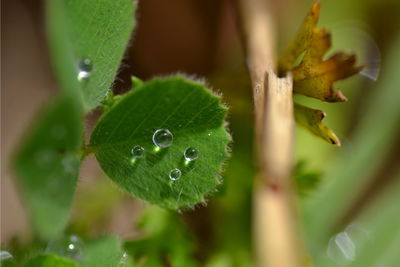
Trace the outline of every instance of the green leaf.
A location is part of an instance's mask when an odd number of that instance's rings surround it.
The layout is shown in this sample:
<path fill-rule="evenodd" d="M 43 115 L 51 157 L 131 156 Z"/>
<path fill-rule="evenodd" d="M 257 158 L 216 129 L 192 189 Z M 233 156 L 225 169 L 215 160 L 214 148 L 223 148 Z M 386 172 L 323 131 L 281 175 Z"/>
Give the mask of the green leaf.
<path fill-rule="evenodd" d="M 22 144 L 16 156 L 15 163 L 15 168 L 27 205 L 30 209 L 33 225 L 35 229 L 42 238 L 48 239 L 62 231 L 67 222 L 70 208 L 75 190 L 80 162 L 80 158 L 78 151 L 82 142 L 83 129 L 81 115 L 73 99 L 69 98 L 58 98 L 49 106 L 44 110 L 39 118 Z"/>
<path fill-rule="evenodd" d="M 201 83 L 188 80 L 181 75 L 169 78 L 158 78 L 144 84 L 125 96 L 102 117 L 92 134 L 90 143 L 101 166 L 108 176 L 129 193 L 155 204 L 174 209 L 190 207 L 199 202 L 203 202 L 206 195 L 211 193 L 220 182 L 219 175 L 223 162 L 228 157 L 227 148 L 230 138 L 224 127 L 224 120 L 226 108 L 220 105 L 220 98 L 214 95 Z M 168 129 L 173 134 L 173 142 L 170 147 L 159 150 L 152 142 L 153 133 L 160 128 Z M 190 164 L 185 164 L 183 153 L 189 146 L 198 149 L 199 158 Z M 131 155 L 131 149 L 137 145 L 142 146 L 145 150 L 144 157 L 134 160 Z M 182 172 L 182 177 L 173 182 L 169 179 L 170 170 L 178 167 Z"/>
<path fill-rule="evenodd" d="M 106 236 L 92 241 L 86 242 L 83 252 L 83 256 L 84 260 L 81 266 L 92 267 L 101 267 L 118 266 L 118 265 L 122 259 L 123 255 L 122 246 L 121 242 L 119 238 L 115 236 Z"/>
<path fill-rule="evenodd" d="M 56 267 L 54 266 L 61 267 L 79 267 L 80 265 L 73 261 L 69 259 L 59 257 L 55 255 L 40 255 L 36 257 L 27 262 L 24 266 L 27 267 Z"/>
<path fill-rule="evenodd" d="M 78 77 L 79 65 L 82 60 L 87 59 L 91 60 L 90 75 L 87 79 L 82 79 L 80 83 L 83 95 L 84 109 L 89 110 L 95 108 L 104 98 L 112 83 L 121 61 L 132 31 L 134 24 L 134 11 L 136 8 L 136 2 L 129 0 L 116 0 L 112 1 L 106 0 L 51 0 L 47 1 L 48 17 L 48 29 L 53 58 L 59 79 L 64 87 L 72 83 L 71 79 L 77 81 Z"/>

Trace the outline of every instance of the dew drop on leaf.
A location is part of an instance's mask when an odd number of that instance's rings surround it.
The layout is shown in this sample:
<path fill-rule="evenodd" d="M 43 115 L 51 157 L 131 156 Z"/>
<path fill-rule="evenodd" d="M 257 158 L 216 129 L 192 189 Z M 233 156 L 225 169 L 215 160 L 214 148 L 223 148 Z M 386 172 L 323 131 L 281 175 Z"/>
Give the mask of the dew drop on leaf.
<path fill-rule="evenodd" d="M 169 174 L 169 176 L 170 180 L 174 181 L 179 179 L 181 176 L 181 170 L 180 170 L 176 168 L 174 169 L 172 169 Z"/>
<path fill-rule="evenodd" d="M 143 157 L 144 153 L 144 148 L 138 145 L 136 145 L 132 148 L 131 152 L 131 156 L 132 154 L 133 158 L 139 158 Z"/>
<path fill-rule="evenodd" d="M 91 60 L 87 58 L 85 58 L 81 60 L 78 65 L 78 81 L 82 81 L 90 77 L 91 73 L 93 69 L 93 64 Z"/>
<path fill-rule="evenodd" d="M 50 242 L 49 243 L 46 249 L 46 253 L 54 253 L 64 257 L 70 258 L 79 262 L 83 261 L 83 242 L 79 237 L 75 235 L 71 235 L 71 236 L 59 238 Z"/>
<path fill-rule="evenodd" d="M 3 250 L 1 250 L 0 253 L 0 262 L 1 262 L 13 259 L 13 258 L 12 254 L 7 251 Z"/>
<path fill-rule="evenodd" d="M 128 265 L 129 257 L 127 253 L 125 252 L 124 252 L 118 264 L 118 267 L 126 267 Z"/>
<path fill-rule="evenodd" d="M 164 148 L 169 147 L 172 143 L 173 139 L 173 135 L 172 134 L 169 130 L 165 129 L 159 129 L 155 131 L 152 138 L 153 142 L 157 147 Z"/>
<path fill-rule="evenodd" d="M 184 152 L 184 156 L 186 161 L 193 161 L 197 159 L 199 155 L 198 156 L 198 152 L 197 149 L 193 148 L 194 147 L 191 147 L 187 148 Z"/>

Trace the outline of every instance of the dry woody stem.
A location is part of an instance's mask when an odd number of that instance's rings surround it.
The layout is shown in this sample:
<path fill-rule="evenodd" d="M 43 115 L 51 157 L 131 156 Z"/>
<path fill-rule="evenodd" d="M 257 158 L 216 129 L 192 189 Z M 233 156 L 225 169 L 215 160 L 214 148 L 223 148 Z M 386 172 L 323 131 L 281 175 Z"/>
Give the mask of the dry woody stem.
<path fill-rule="evenodd" d="M 238 0 L 238 12 L 247 62 L 252 82 L 255 113 L 255 143 L 258 167 L 255 185 L 253 203 L 253 236 L 257 266 L 268 267 L 289 267 L 302 266 L 301 253 L 294 201 L 291 185 L 291 172 L 293 149 L 293 124 L 294 126 L 292 92 L 293 84 L 292 77 L 278 78 L 275 72 L 276 57 L 274 23 L 268 1 L 264 0 Z"/>

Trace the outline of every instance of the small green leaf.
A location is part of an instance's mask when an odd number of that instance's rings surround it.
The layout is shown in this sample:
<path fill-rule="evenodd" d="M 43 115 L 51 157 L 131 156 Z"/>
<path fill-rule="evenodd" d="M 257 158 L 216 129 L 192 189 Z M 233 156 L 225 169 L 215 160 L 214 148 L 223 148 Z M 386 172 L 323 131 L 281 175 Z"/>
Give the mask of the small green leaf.
<path fill-rule="evenodd" d="M 15 167 L 17 174 L 26 202 L 30 210 L 34 228 L 42 238 L 48 239 L 62 231 L 67 222 L 70 208 L 75 190 L 80 162 L 80 158 L 78 150 L 82 142 L 83 127 L 80 113 L 73 99 L 67 98 L 58 98 L 43 112 L 18 151 L 15 162 Z"/>
<path fill-rule="evenodd" d="M 309 108 L 295 103 L 294 108 L 295 108 L 294 113 L 296 122 L 300 125 L 308 130 L 316 136 L 334 145 L 339 146 L 341 145 L 339 140 L 337 136 L 326 126 L 322 122 L 326 115 L 324 111 Z"/>
<path fill-rule="evenodd" d="M 80 77 L 80 86 L 83 91 L 83 99 L 85 110 L 89 110 L 95 108 L 104 98 L 112 83 L 121 61 L 132 31 L 134 24 L 134 12 L 136 8 L 136 2 L 129 0 L 87 0 L 83 1 L 79 0 L 47 0 L 49 39 L 55 64 L 57 75 L 64 85 L 72 83 L 71 79 L 77 80 L 79 75 L 79 69 L 85 59 L 90 61 L 89 73 L 85 74 L 85 77 Z"/>
<path fill-rule="evenodd" d="M 24 266 L 27 267 L 56 267 L 54 266 L 61 267 L 79 267 L 80 265 L 73 261 L 69 259 L 59 257 L 55 255 L 40 255 L 36 257 L 27 262 Z"/>
<path fill-rule="evenodd" d="M 81 266 L 88 267 L 102 267 L 117 266 L 121 261 L 123 257 L 122 245 L 120 239 L 115 236 L 106 236 L 98 239 L 87 242 L 84 248 L 83 255 L 84 260 Z"/>
<path fill-rule="evenodd" d="M 143 84 L 125 96 L 102 117 L 92 134 L 90 143 L 101 166 L 108 176 L 124 189 L 134 195 L 149 202 L 173 209 L 188 207 L 203 201 L 205 196 L 211 193 L 220 182 L 218 174 L 221 170 L 222 164 L 227 157 L 227 148 L 230 138 L 224 127 L 226 108 L 220 105 L 220 98 L 212 94 L 203 84 L 188 80 L 181 76 L 177 76 L 169 78 L 158 78 Z M 173 141 L 170 147 L 160 149 L 153 144 L 152 137 L 156 129 L 167 129 L 173 134 Z M 196 148 L 199 154 L 198 159 L 189 164 L 185 163 L 183 152 L 190 147 Z M 145 149 L 143 158 L 132 158 L 131 151 L 134 146 L 140 146 Z M 179 180 L 173 181 L 169 180 L 169 172 L 175 168 L 181 169 L 182 175 Z"/>

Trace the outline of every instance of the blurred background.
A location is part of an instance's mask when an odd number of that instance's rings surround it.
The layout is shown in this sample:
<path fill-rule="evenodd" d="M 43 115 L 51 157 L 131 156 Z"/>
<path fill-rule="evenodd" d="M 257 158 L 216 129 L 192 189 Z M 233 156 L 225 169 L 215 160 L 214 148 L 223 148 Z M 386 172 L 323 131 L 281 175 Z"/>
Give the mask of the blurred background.
<path fill-rule="evenodd" d="M 296 128 L 296 144 L 294 176 L 299 192 L 299 210 L 304 212 L 305 225 L 313 211 L 332 208 L 336 217 L 322 217 L 313 223 L 329 220 L 326 227 L 333 231 L 340 231 L 366 210 L 400 179 L 400 74 L 400 0 L 321 0 L 320 25 L 332 31 L 333 45 L 331 52 L 341 50 L 357 53 L 360 64 L 367 66 L 363 73 L 335 85 L 349 98 L 348 102 L 332 104 L 296 96 L 296 101 L 324 111 L 329 115 L 324 121 L 342 140 L 342 148 L 334 147 L 313 136 L 302 128 Z M 202 263 L 227 262 L 227 266 L 247 266 L 251 261 L 251 195 L 253 172 L 253 120 L 250 82 L 241 45 L 238 35 L 234 1 L 226 0 L 139 0 L 138 23 L 113 86 L 114 93 L 123 93 L 131 88 L 130 77 L 134 75 L 144 80 L 157 76 L 181 72 L 206 78 L 210 87 L 223 94 L 224 101 L 230 108 L 228 120 L 233 137 L 233 155 L 226 168 L 224 183 L 206 207 L 200 207 L 183 215 L 183 219 L 197 244 L 196 257 Z M 27 212 L 13 177 L 10 161 L 16 147 L 38 111 L 58 89 L 51 70 L 44 24 L 43 1 L 27 0 L 3 0 L 1 11 L 1 75 L 1 246 L 6 247 L 34 243 Z M 116 234 L 128 239 L 142 235 L 134 225 L 146 207 L 145 203 L 123 194 L 101 171 L 93 157 L 89 155 L 82 166 L 68 231 L 87 238 L 106 233 Z M 279 34 L 278 47 L 281 51 L 299 27 L 312 2 L 299 0 L 272 0 Z M 88 136 L 100 113 L 97 109 L 88 115 L 86 127 Z M 321 232 L 310 230 L 312 223 L 305 227 L 305 233 L 313 236 Z M 393 205 L 400 204 L 398 197 L 390 200 Z M 318 190 L 319 194 L 313 198 L 313 192 Z"/>

